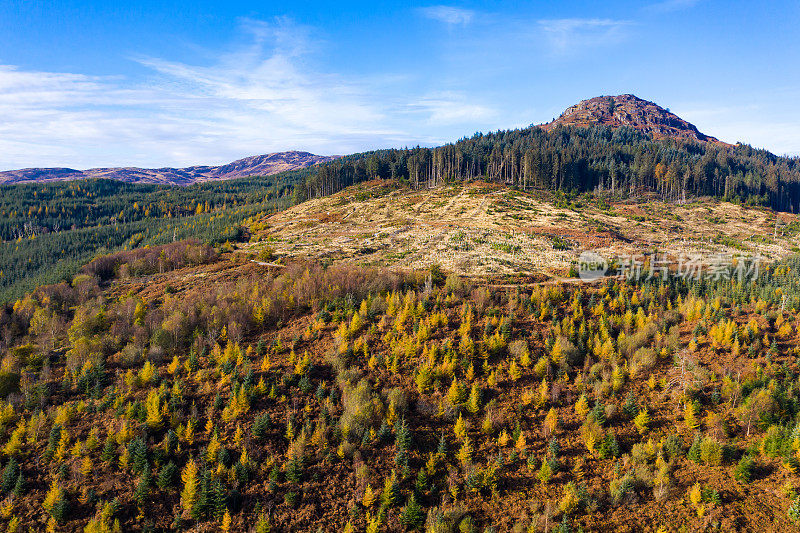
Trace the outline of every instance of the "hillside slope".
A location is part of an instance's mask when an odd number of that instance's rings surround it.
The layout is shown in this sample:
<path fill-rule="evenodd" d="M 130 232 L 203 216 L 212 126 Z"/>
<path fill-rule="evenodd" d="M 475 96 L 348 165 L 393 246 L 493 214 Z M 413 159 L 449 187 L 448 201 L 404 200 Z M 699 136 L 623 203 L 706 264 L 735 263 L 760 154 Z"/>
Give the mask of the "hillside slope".
<path fill-rule="evenodd" d="M 796 260 L 745 291 L 724 282 L 703 285 L 610 283 L 601 287 L 552 284 L 487 289 L 486 279 L 467 281 L 432 271 L 401 274 L 373 268 L 322 265 L 314 260 L 263 266 L 246 260 L 246 253 L 220 254 L 205 246 L 179 243 L 97 259 L 69 284 L 42 288 L 0 311 L 4 345 L 0 412 L 2 521 L 40 531 L 295 531 L 458 532 L 552 531 L 559 522 L 563 531 L 787 531 L 794 528 L 798 453 L 797 314 L 800 277 Z"/>
<path fill-rule="evenodd" d="M 319 163 L 333 160 L 337 157 L 315 155 L 307 152 L 289 151 L 247 157 L 221 166 L 194 166 L 182 168 L 174 168 L 168 167 L 153 169 L 130 167 L 98 168 L 83 170 L 78 170 L 67 168 L 30 168 L 0 172 L 0 184 L 6 184 L 26 182 L 44 182 L 101 178 L 118 180 L 123 182 L 177 185 L 188 185 L 210 181 L 232 179 L 259 175 L 264 176 L 281 172 L 302 169 Z"/>
<path fill-rule="evenodd" d="M 424 268 L 439 262 L 445 269 L 465 275 L 510 274 L 541 276 L 564 275 L 583 250 L 594 250 L 609 258 L 627 254 L 667 253 L 673 257 L 695 254 L 760 255 L 770 260 L 786 257 L 796 248 L 796 237 L 800 227 L 797 216 L 761 208 L 749 208 L 708 198 L 685 204 L 667 202 L 651 196 L 622 200 L 586 194 L 571 198 L 546 191 L 524 192 L 496 184 L 478 182 L 415 190 L 391 181 L 378 180 L 354 186 L 329 197 L 312 200 L 266 217 L 252 230 L 261 242 L 249 245 L 256 250 L 270 246 L 279 256 L 294 257 L 303 255 L 331 260 L 404 268 Z"/>
<path fill-rule="evenodd" d="M 612 127 L 630 127 L 658 137 L 668 137 L 688 139 L 705 142 L 720 142 L 715 138 L 701 133 L 697 127 L 654 103 L 630 94 L 613 96 L 602 96 L 584 100 L 568 108 L 556 119 L 542 126 L 546 129 L 551 130 L 558 126 L 579 126 L 604 125 Z"/>

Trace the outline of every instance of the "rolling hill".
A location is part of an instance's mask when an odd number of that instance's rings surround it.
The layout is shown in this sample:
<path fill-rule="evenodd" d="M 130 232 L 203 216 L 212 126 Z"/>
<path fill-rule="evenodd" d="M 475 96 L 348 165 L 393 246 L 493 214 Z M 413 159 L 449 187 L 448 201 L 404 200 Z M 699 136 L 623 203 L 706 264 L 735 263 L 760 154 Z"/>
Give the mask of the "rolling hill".
<path fill-rule="evenodd" d="M 197 183 L 272 174 L 305 168 L 319 163 L 335 160 L 334 156 L 321 156 L 299 151 L 288 151 L 247 157 L 221 166 L 194 166 L 182 168 L 172 168 L 168 167 L 152 169 L 131 167 L 97 168 L 85 170 L 78 170 L 67 168 L 30 168 L 0 172 L 0 184 L 61 181 L 99 178 L 110 179 L 132 183 L 160 184 L 185 186 Z"/>

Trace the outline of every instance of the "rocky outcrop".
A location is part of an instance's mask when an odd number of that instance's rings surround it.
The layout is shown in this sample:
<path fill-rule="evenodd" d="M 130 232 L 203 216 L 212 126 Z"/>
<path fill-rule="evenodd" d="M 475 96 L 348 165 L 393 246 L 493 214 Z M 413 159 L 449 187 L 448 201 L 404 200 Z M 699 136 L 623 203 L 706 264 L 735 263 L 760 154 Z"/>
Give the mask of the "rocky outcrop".
<path fill-rule="evenodd" d="M 582 101 L 568 108 L 555 120 L 542 126 L 546 129 L 552 129 L 558 126 L 588 126 L 600 124 L 615 127 L 628 126 L 657 137 L 673 137 L 691 139 L 703 142 L 720 142 L 715 138 L 701 133 L 695 126 L 656 104 L 629 94 L 614 96 L 601 96 Z"/>

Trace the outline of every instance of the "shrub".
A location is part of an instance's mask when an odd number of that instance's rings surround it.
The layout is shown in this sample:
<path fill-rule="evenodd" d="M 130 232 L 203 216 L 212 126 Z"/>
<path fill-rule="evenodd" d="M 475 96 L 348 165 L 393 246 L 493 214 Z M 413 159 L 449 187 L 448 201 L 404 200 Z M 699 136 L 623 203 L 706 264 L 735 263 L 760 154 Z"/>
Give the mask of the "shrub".
<path fill-rule="evenodd" d="M 716 441 L 710 438 L 706 438 L 702 440 L 700 447 L 700 457 L 703 463 L 712 466 L 719 466 L 722 462 L 722 446 Z"/>
<path fill-rule="evenodd" d="M 633 493 L 634 489 L 634 478 L 629 474 L 619 479 L 615 479 L 610 482 L 610 493 L 615 504 L 619 504 L 629 495 Z"/>
<path fill-rule="evenodd" d="M 755 468 L 755 462 L 751 455 L 744 455 L 734 469 L 734 477 L 739 481 L 743 483 L 749 483 L 752 479 Z"/>
<path fill-rule="evenodd" d="M 297 508 L 299 505 L 302 497 L 301 493 L 294 491 L 290 491 L 285 494 L 284 499 L 285 503 L 292 508 Z"/>
<path fill-rule="evenodd" d="M 582 363 L 582 354 L 574 344 L 570 340 L 560 335 L 556 340 L 551 351 L 551 357 L 554 363 L 568 369 Z"/>
<path fill-rule="evenodd" d="M 656 358 L 656 354 L 654 350 L 650 348 L 638 348 L 632 356 L 630 363 L 630 375 L 635 376 L 644 375 L 655 366 Z"/>
<path fill-rule="evenodd" d="M 338 424 L 346 437 L 351 431 L 359 439 L 371 428 L 376 426 L 381 422 L 383 415 L 383 405 L 375 393 L 369 381 L 362 379 L 354 387 L 344 382 L 342 393 L 342 401 L 344 405 L 344 410 Z"/>
<path fill-rule="evenodd" d="M 800 523 L 800 496 L 796 496 L 792 502 L 787 512 L 788 517 L 795 523 Z"/>
<path fill-rule="evenodd" d="M 20 374 L 16 372 L 0 371 L 0 397 L 5 398 L 10 394 L 19 392 L 20 378 Z"/>

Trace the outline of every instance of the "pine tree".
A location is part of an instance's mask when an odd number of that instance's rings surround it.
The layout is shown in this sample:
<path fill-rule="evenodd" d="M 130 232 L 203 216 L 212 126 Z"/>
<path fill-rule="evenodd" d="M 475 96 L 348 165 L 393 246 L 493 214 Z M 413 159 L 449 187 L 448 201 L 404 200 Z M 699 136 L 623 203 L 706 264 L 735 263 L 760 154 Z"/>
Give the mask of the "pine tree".
<path fill-rule="evenodd" d="M 431 388 L 433 381 L 433 377 L 430 368 L 426 367 L 421 367 L 418 371 L 415 380 L 419 393 L 422 394 Z"/>
<path fill-rule="evenodd" d="M 548 412 L 545 418 L 544 422 L 545 432 L 547 436 L 548 436 L 555 432 L 559 422 L 558 414 L 555 408 L 551 408 Z"/>
<path fill-rule="evenodd" d="M 411 445 L 412 439 L 411 434 L 405 419 L 401 419 L 396 427 L 396 448 L 399 450 L 407 451 Z"/>
<path fill-rule="evenodd" d="M 101 453 L 101 459 L 105 462 L 111 464 L 116 458 L 116 443 L 114 439 L 109 435 L 105 442 L 103 449 Z"/>
<path fill-rule="evenodd" d="M 421 527 L 425 517 L 425 514 L 422 508 L 417 501 L 415 495 L 412 494 L 401 514 L 400 520 L 403 524 L 412 529 L 417 529 Z"/>
<path fill-rule="evenodd" d="M 498 443 L 500 447 L 506 447 L 511 439 L 511 438 L 508 433 L 508 431 L 504 428 L 498 437 Z"/>
<path fill-rule="evenodd" d="M 25 486 L 24 480 L 24 476 L 21 471 L 17 477 L 12 493 L 13 493 L 15 497 L 19 497 L 23 494 Z"/>
<path fill-rule="evenodd" d="M 193 459 L 190 459 L 186 464 L 182 472 L 181 477 L 184 484 L 184 488 L 181 494 L 181 505 L 185 512 L 191 512 L 194 506 L 197 501 L 198 493 L 197 465 Z"/>
<path fill-rule="evenodd" d="M 477 414 L 481 407 L 481 391 L 477 383 L 473 383 L 471 388 L 469 397 L 467 403 L 467 409 L 470 413 Z"/>
<path fill-rule="evenodd" d="M 575 411 L 581 418 L 585 418 L 589 411 L 588 401 L 585 394 L 582 394 L 579 398 L 575 405 Z"/>
<path fill-rule="evenodd" d="M 161 400 L 157 390 L 152 388 L 148 395 L 145 403 L 146 407 L 146 424 L 152 429 L 159 429 L 163 424 L 163 416 L 161 412 Z"/>
<path fill-rule="evenodd" d="M 594 420 L 598 424 L 602 426 L 607 422 L 606 418 L 605 409 L 602 403 L 598 401 L 592 409 L 590 415 Z"/>
<path fill-rule="evenodd" d="M 259 516 L 257 521 L 255 525 L 255 533 L 270 533 L 271 527 L 269 521 L 264 513 L 261 513 Z"/>
<path fill-rule="evenodd" d="M 157 481 L 157 485 L 161 490 L 165 490 L 173 484 L 177 468 L 174 462 L 170 461 L 160 469 Z"/>
<path fill-rule="evenodd" d="M 299 458 L 293 455 L 287 462 L 285 467 L 286 473 L 286 479 L 291 483 L 299 483 L 302 477 L 302 459 Z"/>
<path fill-rule="evenodd" d="M 379 495 L 377 492 L 373 491 L 372 487 L 368 484 L 364 492 L 362 499 L 362 503 L 364 507 L 368 509 L 372 507 L 377 499 Z"/>
<path fill-rule="evenodd" d="M 698 428 L 699 424 L 696 415 L 696 410 L 694 404 L 691 402 L 686 402 L 684 409 L 684 421 L 687 427 L 688 428 L 694 430 Z"/>
<path fill-rule="evenodd" d="M 454 433 L 458 441 L 462 441 L 466 438 L 467 434 L 467 424 L 460 412 L 459 415 L 454 426 Z"/>
<path fill-rule="evenodd" d="M 148 469 L 147 446 L 142 438 L 137 438 L 130 442 L 128 449 L 130 455 L 133 474 L 139 474 Z"/>
<path fill-rule="evenodd" d="M 577 481 L 581 481 L 585 477 L 584 462 L 581 458 L 575 464 L 572 470 L 572 475 Z"/>
<path fill-rule="evenodd" d="M 523 453 L 525 450 L 527 445 L 526 440 L 524 433 L 521 432 L 515 443 L 515 447 L 516 449 L 519 453 Z"/>
<path fill-rule="evenodd" d="M 461 403 L 462 397 L 461 387 L 458 382 L 457 378 L 453 378 L 449 390 L 448 388 L 447 398 L 448 402 L 453 406 L 457 406 Z"/>
<path fill-rule="evenodd" d="M 93 466 L 91 458 L 89 456 L 85 456 L 81 464 L 80 471 L 84 479 L 88 479 L 91 474 L 93 470 Z"/>
<path fill-rule="evenodd" d="M 400 488 L 397 479 L 396 471 L 392 470 L 390 476 L 386 479 L 381 497 L 381 503 L 383 508 L 388 508 L 394 506 L 400 494 Z"/>
<path fill-rule="evenodd" d="M 552 469 L 550 465 L 547 460 L 542 460 L 542 462 L 538 472 L 537 471 L 537 476 L 541 483 L 545 486 L 549 482 L 551 478 L 553 473 Z"/>
<path fill-rule="evenodd" d="M 5 494 L 12 490 L 14 487 L 20 474 L 20 468 L 18 463 L 14 457 L 11 457 L 2 472 L 2 481 L 0 485 L 0 492 Z"/>
<path fill-rule="evenodd" d="M 425 468 L 421 468 L 418 472 L 415 482 L 415 491 L 421 496 L 427 492 L 429 488 L 429 478 Z"/>
<path fill-rule="evenodd" d="M 271 419 L 269 413 L 266 412 L 256 417 L 252 425 L 251 430 L 252 435 L 258 439 L 262 439 L 266 437 L 267 432 L 271 425 Z"/>
<path fill-rule="evenodd" d="M 550 388 L 547 381 L 544 377 L 540 384 L 538 391 L 537 406 L 541 407 L 547 403 L 549 396 Z"/>
<path fill-rule="evenodd" d="M 468 436 L 466 436 L 461 447 L 458 453 L 458 457 L 459 461 L 463 464 L 469 464 L 472 460 L 472 455 L 473 451 L 472 447 L 471 442 Z"/>
<path fill-rule="evenodd" d="M 223 533 L 228 533 L 230 530 L 232 520 L 229 511 L 226 509 L 223 515 L 221 524 L 220 528 Z"/>
<path fill-rule="evenodd" d="M 640 434 L 644 434 L 648 429 L 651 419 L 647 408 L 645 407 L 640 410 L 638 414 L 634 419 L 634 423 L 637 429 Z"/>
<path fill-rule="evenodd" d="M 437 453 L 436 451 L 437 456 L 444 458 L 447 453 L 447 442 L 444 434 L 442 434 L 438 442 L 437 447 Z"/>
<path fill-rule="evenodd" d="M 151 477 L 149 469 L 145 469 L 141 474 L 134 493 L 134 498 L 140 506 L 144 505 L 148 496 L 149 496 L 151 483 Z"/>
<path fill-rule="evenodd" d="M 218 477 L 214 477 L 211 484 L 210 497 L 208 498 L 209 506 L 209 510 L 212 515 L 217 518 L 221 518 L 227 510 L 227 493 L 221 481 Z"/>

